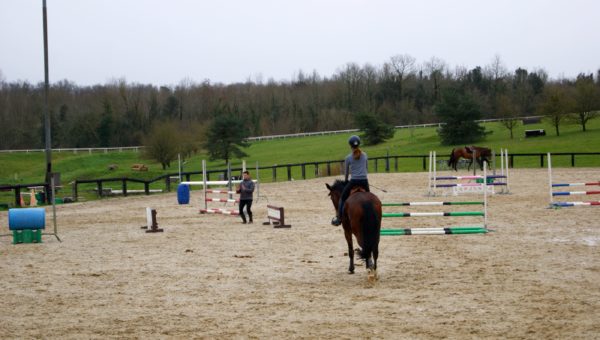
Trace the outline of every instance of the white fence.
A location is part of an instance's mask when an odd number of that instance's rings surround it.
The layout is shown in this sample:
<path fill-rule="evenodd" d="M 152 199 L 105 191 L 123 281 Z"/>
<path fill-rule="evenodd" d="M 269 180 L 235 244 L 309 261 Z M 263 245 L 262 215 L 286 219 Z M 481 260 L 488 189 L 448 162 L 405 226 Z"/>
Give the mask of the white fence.
<path fill-rule="evenodd" d="M 52 149 L 52 152 L 58 152 L 56 153 L 65 152 L 79 153 L 86 152 L 90 154 L 94 152 L 101 152 L 105 153 L 112 152 L 135 151 L 137 152 L 145 146 L 133 146 L 131 147 L 116 147 L 94 148 L 58 148 Z M 0 150 L 0 153 L 24 153 L 45 152 L 45 149 L 24 149 L 20 150 Z"/>
<path fill-rule="evenodd" d="M 279 139 L 293 138 L 314 136 L 338 134 L 351 133 L 361 131 L 358 129 L 348 129 L 344 130 L 327 131 L 300 133 L 263 136 L 248 137 L 247 141 L 257 141 Z M 133 146 L 131 147 L 119 147 L 97 148 L 66 148 L 52 149 L 53 152 L 71 152 L 75 153 L 82 152 L 86 152 L 90 153 L 95 152 L 103 152 L 105 153 L 119 151 L 117 152 L 128 151 L 138 151 L 145 146 Z M 428 124 L 420 124 L 395 126 L 395 129 L 415 128 L 436 127 L 440 127 L 444 123 L 432 123 Z M 32 152 L 44 152 L 46 149 L 28 149 L 26 150 L 0 150 L 0 153 L 4 153 L 23 152 L 27 153 Z M 503 118 L 498 118 L 494 119 L 486 119 L 476 121 L 481 123 L 490 122 L 496 122 L 506 120 Z M 513 119 L 518 120 L 534 118 L 541 118 L 544 116 L 528 116 L 526 117 L 516 117 Z"/>

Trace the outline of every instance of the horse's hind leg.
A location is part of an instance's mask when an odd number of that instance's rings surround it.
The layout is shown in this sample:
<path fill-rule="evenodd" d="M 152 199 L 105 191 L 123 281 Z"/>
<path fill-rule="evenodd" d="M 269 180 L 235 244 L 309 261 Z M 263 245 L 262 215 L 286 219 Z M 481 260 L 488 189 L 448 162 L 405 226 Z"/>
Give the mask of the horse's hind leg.
<path fill-rule="evenodd" d="M 349 268 L 348 270 L 349 274 L 354 274 L 354 268 L 355 270 L 354 263 L 354 251 L 353 246 L 352 233 L 344 228 L 345 236 L 347 242 L 348 248 L 348 254 L 350 261 Z"/>

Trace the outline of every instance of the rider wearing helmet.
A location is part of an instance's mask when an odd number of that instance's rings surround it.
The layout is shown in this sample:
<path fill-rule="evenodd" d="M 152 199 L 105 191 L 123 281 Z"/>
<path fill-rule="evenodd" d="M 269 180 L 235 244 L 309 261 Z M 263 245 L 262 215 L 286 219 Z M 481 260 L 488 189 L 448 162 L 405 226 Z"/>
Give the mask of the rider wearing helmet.
<path fill-rule="evenodd" d="M 359 148 L 361 142 L 359 136 L 354 135 L 349 138 L 348 142 L 352 150 L 352 152 L 345 157 L 345 180 L 347 183 L 343 191 L 340 199 L 336 217 L 331 221 L 332 225 L 340 226 L 341 222 L 341 218 L 343 215 L 343 210 L 344 204 L 349 195 L 352 188 L 356 186 L 360 186 L 369 192 L 369 185 L 367 176 L 368 162 L 367 154 Z M 349 182 L 348 179 L 350 174 L 352 176 Z"/>

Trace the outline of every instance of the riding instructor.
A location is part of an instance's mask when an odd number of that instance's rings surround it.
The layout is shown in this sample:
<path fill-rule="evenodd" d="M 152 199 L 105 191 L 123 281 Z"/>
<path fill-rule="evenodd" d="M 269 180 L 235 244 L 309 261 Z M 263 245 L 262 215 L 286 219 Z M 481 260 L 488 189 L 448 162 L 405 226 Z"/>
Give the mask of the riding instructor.
<path fill-rule="evenodd" d="M 337 215 L 331 222 L 332 225 L 339 226 L 341 223 L 341 219 L 343 215 L 343 210 L 344 204 L 354 186 L 359 186 L 365 189 L 365 191 L 370 192 L 367 175 L 368 165 L 368 159 L 367 154 L 360 149 L 360 137 L 354 135 L 349 138 L 348 142 L 351 148 L 352 152 L 346 156 L 344 164 L 345 164 L 345 182 L 347 183 L 342 193 L 337 211 Z M 350 181 L 348 181 L 348 176 L 351 175 Z"/>

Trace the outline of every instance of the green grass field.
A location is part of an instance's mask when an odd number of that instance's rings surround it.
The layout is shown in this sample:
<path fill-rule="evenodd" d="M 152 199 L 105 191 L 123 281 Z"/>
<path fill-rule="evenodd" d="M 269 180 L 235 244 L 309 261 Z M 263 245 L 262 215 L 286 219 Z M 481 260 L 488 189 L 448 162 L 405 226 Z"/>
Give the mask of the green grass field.
<path fill-rule="evenodd" d="M 587 132 L 582 132 L 579 125 L 561 125 L 561 135 L 556 137 L 552 126 L 544 122 L 525 126 L 519 125 L 514 131 L 515 139 L 510 139 L 508 130 L 498 123 L 483 124 L 490 133 L 485 140 L 476 144 L 492 148 L 498 152 L 500 148 L 507 148 L 511 154 L 523 153 L 568 152 L 600 152 L 600 118 L 589 122 Z M 177 160 L 170 169 L 162 170 L 160 164 L 141 157 L 141 153 L 130 151 L 122 152 L 95 152 L 91 154 L 87 152 L 52 152 L 53 171 L 59 172 L 64 186 L 76 179 L 87 179 L 121 177 L 151 179 L 164 174 L 177 172 Z M 306 137 L 254 142 L 245 152 L 249 155 L 246 159 L 248 168 L 255 169 L 257 161 L 261 167 L 267 166 L 343 159 L 349 151 L 346 142 L 350 134 Z M 380 145 L 364 147 L 370 158 L 391 155 L 427 155 L 431 149 L 437 151 L 439 158 L 446 159 L 453 146 L 441 146 L 435 128 L 397 129 L 394 138 Z M 45 153 L 0 153 L 0 184 L 10 184 L 43 182 L 45 169 Z M 422 159 L 418 158 L 400 159 L 398 170 L 404 172 L 423 171 Z M 198 154 L 188 160 L 184 167 L 184 171 L 201 171 L 201 160 L 209 158 L 204 154 Z M 539 157 L 516 157 L 514 167 L 540 167 Z M 577 156 L 576 166 L 600 166 L 600 156 Z M 546 129 L 547 136 L 524 139 L 524 131 L 528 129 Z M 570 156 L 553 157 L 553 166 L 570 166 Z M 273 170 L 267 169 L 259 173 L 260 181 L 267 182 L 273 181 Z M 144 163 L 150 169 L 146 172 L 131 171 L 131 166 L 136 163 Z M 223 161 L 208 161 L 208 169 L 222 169 L 226 166 Z M 3 191 L 0 195 L 0 203 L 13 201 L 12 193 Z M 276 180 L 287 180 L 286 168 L 278 168 Z M 294 179 L 302 178 L 300 167 L 294 167 L 291 174 Z M 314 166 L 306 166 L 306 177 L 314 177 Z M 128 184 L 128 189 L 143 189 L 142 185 Z M 232 167 L 241 167 L 241 160 L 232 160 Z M 96 185 L 88 185 L 79 190 L 91 191 Z M 119 167 L 112 171 L 107 168 L 113 163 Z M 384 171 L 384 165 L 381 161 L 378 168 L 380 172 Z M 152 188 L 161 188 L 162 184 L 156 183 Z M 120 189 L 120 184 L 115 182 L 115 187 Z M 370 172 L 375 172 L 373 164 Z"/>

